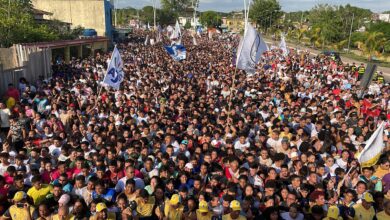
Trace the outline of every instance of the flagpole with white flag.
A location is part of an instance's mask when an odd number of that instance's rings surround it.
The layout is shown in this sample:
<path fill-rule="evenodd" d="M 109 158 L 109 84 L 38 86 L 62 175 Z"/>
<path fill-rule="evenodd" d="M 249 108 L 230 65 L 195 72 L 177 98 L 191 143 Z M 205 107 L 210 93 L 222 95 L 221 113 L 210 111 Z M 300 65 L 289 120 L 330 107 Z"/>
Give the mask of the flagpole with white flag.
<path fill-rule="evenodd" d="M 376 164 L 380 157 L 384 147 L 384 139 L 383 135 L 384 131 L 384 122 L 382 122 L 377 129 L 366 142 L 366 145 L 363 150 L 358 156 L 358 160 L 362 168 L 365 167 L 370 167 Z"/>

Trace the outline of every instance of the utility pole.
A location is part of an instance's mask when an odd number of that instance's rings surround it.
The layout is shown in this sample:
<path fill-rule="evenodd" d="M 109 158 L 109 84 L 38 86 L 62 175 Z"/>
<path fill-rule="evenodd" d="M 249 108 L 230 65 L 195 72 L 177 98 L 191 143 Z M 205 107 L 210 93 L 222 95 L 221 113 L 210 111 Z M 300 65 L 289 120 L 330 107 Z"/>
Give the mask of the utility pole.
<path fill-rule="evenodd" d="M 154 30 L 156 30 L 156 0 L 153 0 L 153 6 L 154 20 Z"/>
<path fill-rule="evenodd" d="M 353 12 L 352 20 L 350 28 L 349 38 L 348 43 L 348 53 L 350 53 L 350 47 L 351 37 L 353 26 L 354 18 L 354 14 Z"/>
<path fill-rule="evenodd" d="M 117 0 L 114 0 L 114 6 L 113 4 L 114 8 L 114 24 L 116 28 L 117 26 L 117 10 L 116 6 Z"/>
<path fill-rule="evenodd" d="M 303 12 L 302 10 L 301 17 L 300 25 L 302 28 L 303 16 Z"/>

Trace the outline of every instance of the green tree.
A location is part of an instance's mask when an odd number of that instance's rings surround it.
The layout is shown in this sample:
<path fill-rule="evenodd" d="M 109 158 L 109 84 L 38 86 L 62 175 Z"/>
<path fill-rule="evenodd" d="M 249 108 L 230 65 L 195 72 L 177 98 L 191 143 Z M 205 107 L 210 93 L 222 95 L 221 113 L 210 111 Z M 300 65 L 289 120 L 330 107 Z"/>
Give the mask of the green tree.
<path fill-rule="evenodd" d="M 252 5 L 250 9 L 249 16 L 253 22 L 256 22 L 258 26 L 259 26 L 265 29 L 269 28 L 274 25 L 283 14 L 281 11 L 281 7 L 278 1 L 276 0 L 254 0 Z"/>
<path fill-rule="evenodd" d="M 191 23 L 187 21 L 184 26 L 184 28 L 188 30 L 189 29 L 191 28 Z"/>
<path fill-rule="evenodd" d="M 159 23 L 161 25 L 167 25 L 175 23 L 175 21 L 177 17 L 175 13 L 171 11 L 163 10 L 157 10 L 157 15 L 158 19 L 157 23 Z"/>
<path fill-rule="evenodd" d="M 32 12 L 32 6 L 30 0 L 0 0 L 0 46 L 4 47 L 8 47 L 13 44 L 25 42 L 48 41 L 58 39 L 58 34 L 53 30 L 44 25 L 38 25 L 35 21 Z"/>
<path fill-rule="evenodd" d="M 213 11 L 205 11 L 200 14 L 200 23 L 205 26 L 210 27 L 218 27 L 222 24 L 222 20 L 220 15 L 217 12 Z"/>
<path fill-rule="evenodd" d="M 117 23 L 120 25 L 128 25 L 130 20 L 136 17 L 137 15 L 137 9 L 130 7 L 126 7 L 128 8 L 118 9 L 117 10 Z"/>
<path fill-rule="evenodd" d="M 383 33 L 381 32 L 364 32 L 364 41 L 358 41 L 354 43 L 358 46 L 358 48 L 362 50 L 363 54 L 367 56 L 369 60 L 370 60 L 373 55 L 377 56 L 381 54 L 386 43 L 386 38 L 385 38 Z"/>
<path fill-rule="evenodd" d="M 171 11 L 176 13 L 177 14 L 184 11 L 192 6 L 192 0 L 161 0 L 161 5 L 163 10 L 167 11 Z"/>
<path fill-rule="evenodd" d="M 154 13 L 153 9 L 154 10 L 152 6 L 146 6 L 142 8 L 140 15 L 140 19 L 146 23 L 150 23 L 148 24 L 153 25 L 154 19 Z"/>

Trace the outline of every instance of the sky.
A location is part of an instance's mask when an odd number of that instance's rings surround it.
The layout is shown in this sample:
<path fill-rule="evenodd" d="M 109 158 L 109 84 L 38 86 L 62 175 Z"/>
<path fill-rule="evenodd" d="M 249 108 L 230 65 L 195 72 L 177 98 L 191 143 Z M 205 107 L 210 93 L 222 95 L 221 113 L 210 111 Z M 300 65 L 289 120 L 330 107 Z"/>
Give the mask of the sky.
<path fill-rule="evenodd" d="M 287 12 L 303 10 L 309 10 L 314 6 L 318 4 L 323 4 L 325 3 L 333 5 L 344 5 L 349 3 L 354 6 L 370 9 L 374 12 L 381 12 L 390 10 L 390 0 L 279 0 L 282 7 L 282 10 Z M 211 10 L 219 11 L 224 12 L 229 12 L 235 10 L 243 10 L 244 5 L 243 0 L 200 0 L 200 4 L 199 7 L 200 11 Z M 116 0 L 119 9 L 121 8 L 130 6 L 136 8 L 141 8 L 147 5 L 152 5 L 153 0 Z M 154 0 L 157 1 L 159 4 L 159 0 Z"/>

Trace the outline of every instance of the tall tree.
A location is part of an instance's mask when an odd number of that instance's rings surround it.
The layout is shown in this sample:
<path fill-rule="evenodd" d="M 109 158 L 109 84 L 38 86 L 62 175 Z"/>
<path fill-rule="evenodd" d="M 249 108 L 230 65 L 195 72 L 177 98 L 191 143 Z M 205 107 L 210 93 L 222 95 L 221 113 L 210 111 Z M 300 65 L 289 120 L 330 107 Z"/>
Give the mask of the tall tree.
<path fill-rule="evenodd" d="M 252 21 L 257 23 L 257 25 L 262 27 L 265 28 L 269 28 L 275 24 L 276 22 L 283 14 L 281 11 L 281 7 L 278 1 L 276 0 L 254 0 L 252 5 L 250 9 L 249 16 L 252 20 Z"/>
<path fill-rule="evenodd" d="M 385 38 L 383 33 L 379 32 L 366 32 L 364 33 L 365 37 L 363 42 L 359 41 L 355 43 L 362 51 L 368 58 L 369 60 L 375 55 L 380 55 L 386 43 L 386 38 Z"/>
<path fill-rule="evenodd" d="M 217 12 L 213 11 L 204 11 L 206 12 L 202 12 L 200 16 L 200 23 L 205 26 L 210 27 L 218 27 L 222 24 L 222 20 L 220 15 Z"/>
<path fill-rule="evenodd" d="M 43 41 L 56 39 L 58 38 L 57 34 L 46 26 L 41 25 L 37 25 L 34 19 L 32 12 L 32 6 L 30 0 L 0 0 L 0 46 L 7 47 L 11 45 L 17 43 L 26 42 Z"/>
<path fill-rule="evenodd" d="M 192 6 L 192 0 L 161 0 L 162 9 L 168 11 L 172 11 L 178 14 L 179 13 L 184 11 Z"/>

